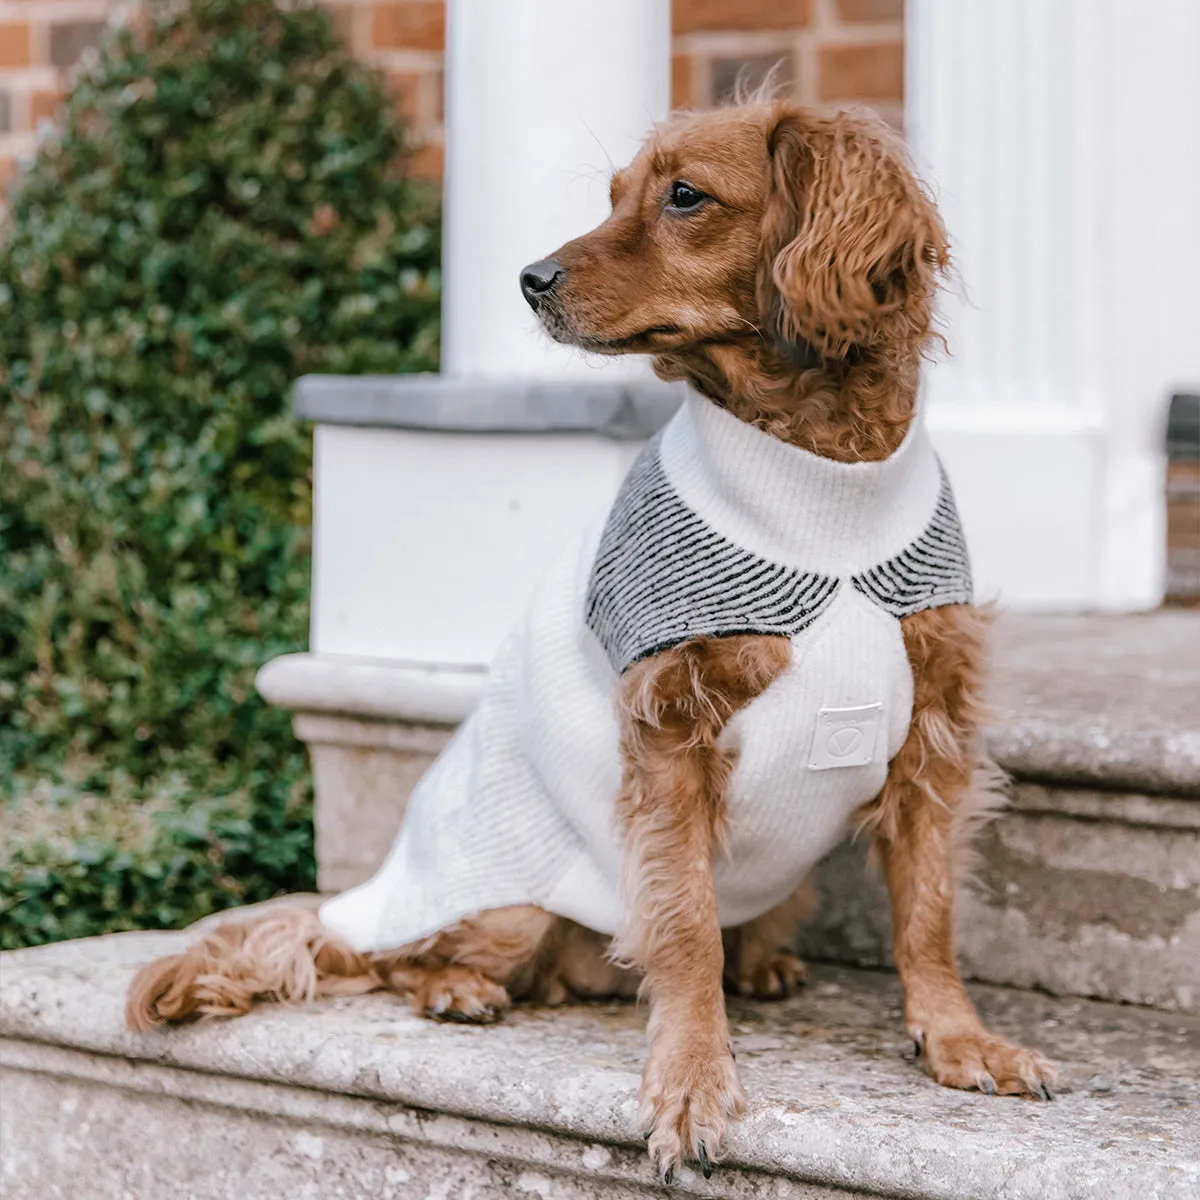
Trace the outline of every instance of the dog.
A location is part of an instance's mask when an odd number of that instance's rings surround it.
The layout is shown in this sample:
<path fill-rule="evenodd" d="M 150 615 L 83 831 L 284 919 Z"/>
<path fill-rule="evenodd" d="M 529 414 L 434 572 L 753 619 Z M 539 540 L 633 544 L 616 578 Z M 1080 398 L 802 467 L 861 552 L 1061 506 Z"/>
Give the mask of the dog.
<path fill-rule="evenodd" d="M 521 289 L 548 335 L 592 354 L 648 354 L 659 378 L 686 381 L 696 394 L 638 461 L 611 512 L 564 558 L 495 663 L 483 703 L 415 791 L 398 843 L 376 879 L 315 911 L 291 907 L 218 928 L 182 954 L 145 966 L 131 985 L 126 1016 L 135 1031 L 196 1016 L 236 1016 L 256 1002 L 394 989 L 432 1018 L 488 1022 L 518 998 L 554 1004 L 572 997 L 648 995 L 650 1024 L 639 1110 L 653 1162 L 666 1182 L 690 1159 L 708 1175 L 745 1100 L 734 1063 L 723 990 L 765 999 L 786 995 L 804 979 L 793 938 L 811 903 L 807 873 L 849 828 L 867 832 L 889 889 L 907 1029 L 927 1073 L 946 1086 L 1050 1099 L 1051 1067 L 1038 1053 L 1009 1044 L 984 1028 L 961 983 L 953 946 L 953 898 L 974 828 L 997 807 L 980 740 L 990 615 L 975 604 L 951 490 L 923 432 L 918 403 L 919 367 L 936 339 L 934 300 L 950 264 L 946 233 L 897 136 L 871 116 L 769 100 L 667 121 L 611 183 L 612 214 L 597 228 L 522 271 Z"/>

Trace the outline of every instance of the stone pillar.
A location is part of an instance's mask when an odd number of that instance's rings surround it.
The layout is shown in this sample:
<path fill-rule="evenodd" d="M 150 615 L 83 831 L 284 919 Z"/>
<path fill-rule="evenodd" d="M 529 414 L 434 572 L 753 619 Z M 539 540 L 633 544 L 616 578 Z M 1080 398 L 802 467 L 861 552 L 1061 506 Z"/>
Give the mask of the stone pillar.
<path fill-rule="evenodd" d="M 945 309 L 951 357 L 928 372 L 932 425 L 950 462 L 984 583 L 1024 607 L 1135 610 L 1159 604 L 1165 580 L 1164 423 L 1170 392 L 1200 379 L 1200 70 L 1200 5 L 1190 0 L 907 0 L 907 128 L 919 165 L 934 185 L 951 235 L 962 287 Z"/>
<path fill-rule="evenodd" d="M 598 364 L 539 335 L 517 285 L 520 268 L 601 222 L 609 211 L 608 176 L 632 157 L 653 123 L 665 117 L 669 105 L 670 0 L 449 0 L 447 21 L 445 246 L 444 250 L 443 373 L 492 378 L 645 377 L 645 363 L 627 359 Z"/>

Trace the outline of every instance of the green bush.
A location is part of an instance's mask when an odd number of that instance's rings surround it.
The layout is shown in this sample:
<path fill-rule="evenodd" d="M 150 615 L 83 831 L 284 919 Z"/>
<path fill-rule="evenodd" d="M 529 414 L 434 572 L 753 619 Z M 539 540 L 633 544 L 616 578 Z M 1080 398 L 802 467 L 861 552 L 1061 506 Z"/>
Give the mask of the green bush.
<path fill-rule="evenodd" d="M 439 238 L 433 204 L 398 172 L 403 132 L 377 76 L 348 55 L 319 8 L 277 8 L 269 0 L 198 0 L 159 8 L 146 33 L 116 32 L 67 102 L 61 133 L 46 142 L 13 193 L 0 244 L 0 773 L 8 819 L 28 831 L 47 827 L 42 815 L 110 804 L 105 838 L 5 837 L 0 862 L 0 941 L 12 946 L 112 928 L 180 923 L 211 909 L 312 882 L 309 787 L 304 757 L 284 715 L 259 701 L 251 681 L 264 660 L 305 645 L 309 609 L 310 432 L 289 415 L 289 383 L 302 372 L 401 372 L 436 366 Z M 127 846 L 122 823 L 140 831 Z"/>
<path fill-rule="evenodd" d="M 33 782 L 18 778 L 7 801 L 4 850 L 0 856 L 0 950 L 111 931 L 179 926 L 229 905 L 269 897 L 285 886 L 290 890 L 312 886 L 312 839 L 307 790 L 299 773 L 279 780 L 283 790 L 272 796 L 270 780 L 251 779 L 235 792 L 212 798 L 198 795 L 196 782 L 185 775 L 160 775 L 149 789 L 119 772 L 103 777 L 104 792 L 44 775 Z"/>

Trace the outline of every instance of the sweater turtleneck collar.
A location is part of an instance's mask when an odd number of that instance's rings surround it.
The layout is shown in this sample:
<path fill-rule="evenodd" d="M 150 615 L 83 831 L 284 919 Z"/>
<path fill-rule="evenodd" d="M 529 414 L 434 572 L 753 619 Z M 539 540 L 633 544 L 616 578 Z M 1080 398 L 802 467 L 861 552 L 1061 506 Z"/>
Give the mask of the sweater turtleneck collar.
<path fill-rule="evenodd" d="M 889 458 L 874 462 L 846 463 L 828 459 L 789 444 L 742 421 L 705 399 L 690 395 L 663 433 L 659 456 L 665 473 L 681 499 L 716 531 L 759 556 L 808 571 L 843 576 L 871 568 L 904 549 L 925 530 L 936 507 L 941 480 L 939 466 L 918 408 L 903 442 Z"/>

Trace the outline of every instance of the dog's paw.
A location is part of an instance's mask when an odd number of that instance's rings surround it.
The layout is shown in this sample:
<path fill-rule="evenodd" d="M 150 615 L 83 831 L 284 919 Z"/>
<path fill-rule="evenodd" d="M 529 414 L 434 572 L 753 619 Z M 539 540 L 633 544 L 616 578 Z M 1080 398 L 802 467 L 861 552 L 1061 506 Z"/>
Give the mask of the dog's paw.
<path fill-rule="evenodd" d="M 431 1019 L 444 1022 L 486 1024 L 496 1021 L 500 1013 L 509 1007 L 511 1002 L 508 993 L 501 985 L 466 967 L 452 965 L 441 968 L 425 970 L 412 983 L 412 1004 L 418 1012 Z"/>
<path fill-rule="evenodd" d="M 806 971 L 804 963 L 794 955 L 784 952 L 779 952 L 742 968 L 735 980 L 729 981 L 732 985 L 731 989 L 741 996 L 762 1000 L 782 999 L 792 995 L 805 983 Z"/>
<path fill-rule="evenodd" d="M 706 1047 L 688 1044 L 682 1039 L 672 1045 L 652 1046 L 645 1069 L 640 1096 L 639 1116 L 654 1166 L 664 1184 L 671 1184 L 686 1160 L 694 1161 L 707 1179 L 720 1156 L 728 1121 L 743 1111 L 746 1099 L 728 1046 Z"/>
<path fill-rule="evenodd" d="M 982 1028 L 973 1031 L 939 1033 L 934 1029 L 918 1029 L 912 1030 L 918 1056 L 928 1073 L 939 1083 L 949 1087 L 978 1090 L 987 1094 L 1026 1095 L 1047 1101 L 1053 1098 L 1051 1087 L 1057 1077 L 1054 1068 L 1040 1053 L 1016 1046 Z"/>

